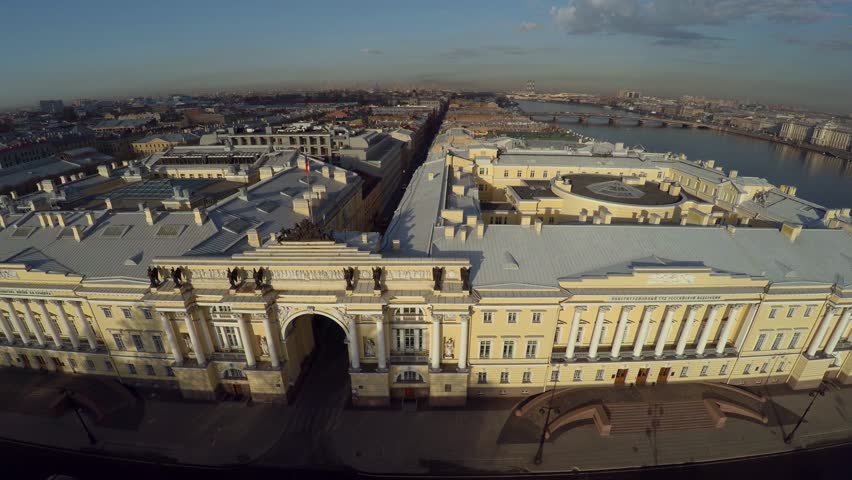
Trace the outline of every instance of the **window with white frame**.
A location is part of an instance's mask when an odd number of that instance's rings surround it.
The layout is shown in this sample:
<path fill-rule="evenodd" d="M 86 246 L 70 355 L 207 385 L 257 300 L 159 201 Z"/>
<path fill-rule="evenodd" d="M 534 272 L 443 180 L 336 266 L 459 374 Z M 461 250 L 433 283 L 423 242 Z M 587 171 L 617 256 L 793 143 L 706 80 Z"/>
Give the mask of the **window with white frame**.
<path fill-rule="evenodd" d="M 562 331 L 562 327 L 561 326 L 557 326 L 555 330 L 554 337 L 554 343 L 559 343 L 561 339 L 560 339 Z"/>
<path fill-rule="evenodd" d="M 477 383 L 482 384 L 486 384 L 487 382 L 487 372 L 478 372 L 477 377 Z"/>
<path fill-rule="evenodd" d="M 483 323 L 489 324 L 493 322 L 493 312 L 483 312 Z"/>
<path fill-rule="evenodd" d="M 491 340 L 481 340 L 479 348 L 479 358 L 486 359 L 490 358 L 491 350 Z"/>
<path fill-rule="evenodd" d="M 536 358 L 537 353 L 538 341 L 536 340 L 528 340 L 526 346 L 525 354 L 525 358 L 532 359 Z"/>
<path fill-rule="evenodd" d="M 809 317 L 812 315 L 814 308 L 813 306 L 809 305 L 810 306 L 806 306 L 803 317 Z"/>
<path fill-rule="evenodd" d="M 727 373 L 728 365 L 729 364 L 723 364 L 720 369 L 720 375 L 724 375 Z"/>
<path fill-rule="evenodd" d="M 421 314 L 421 309 L 418 307 L 401 307 L 398 311 L 400 314 L 405 315 L 417 315 Z"/>
<path fill-rule="evenodd" d="M 703 365 L 701 369 L 699 375 L 703 377 L 708 376 L 709 372 L 709 365 Z"/>
<path fill-rule="evenodd" d="M 121 310 L 124 318 L 127 319 L 132 319 L 132 313 L 131 309 L 126 307 L 122 307 Z"/>
<path fill-rule="evenodd" d="M 525 371 L 527 372 L 523 372 L 522 378 L 522 382 L 525 383 L 531 383 L 531 372 L 529 371 Z"/>
<path fill-rule="evenodd" d="M 56 330 L 58 332 L 62 335 L 62 330 L 60 327 L 56 316 L 51 314 L 49 317 L 49 321 L 50 321 L 52 325 Z"/>
<path fill-rule="evenodd" d="M 754 349 L 754 351 L 760 351 L 762 348 L 767 336 L 765 333 L 761 333 L 758 337 L 755 344 Z"/>
<path fill-rule="evenodd" d="M 786 314 L 786 318 L 793 318 L 795 315 L 797 308 L 798 307 L 792 306 L 790 307 L 789 307 Z"/>
<path fill-rule="evenodd" d="M 782 372 L 784 371 L 785 363 L 787 363 L 783 360 L 779 362 L 777 367 L 776 372 Z"/>
<path fill-rule="evenodd" d="M 681 368 L 680 373 L 680 377 L 683 378 L 687 377 L 688 375 L 689 367 L 685 366 Z"/>
<path fill-rule="evenodd" d="M 578 326 L 577 332 L 577 336 L 575 340 L 577 344 L 581 343 L 583 338 L 585 327 L 585 326 L 580 325 L 582 326 Z"/>
<path fill-rule="evenodd" d="M 142 310 L 144 319 L 150 320 L 153 319 L 153 315 L 151 309 L 147 308 L 143 309 Z"/>
<path fill-rule="evenodd" d="M 514 340 L 505 340 L 503 343 L 502 354 L 502 358 L 507 359 L 513 358 L 514 354 L 514 347 L 515 343 Z"/>
<path fill-rule="evenodd" d="M 152 342 L 154 346 L 157 353 L 163 353 L 165 352 L 164 347 L 161 336 L 157 335 L 152 335 Z"/>
<path fill-rule="evenodd" d="M 582 375 L 582 370 L 578 369 L 575 369 L 573 373 L 573 381 L 577 382 L 580 381 L 581 381 Z"/>
<path fill-rule="evenodd" d="M 508 312 L 507 315 L 507 320 L 509 324 L 513 324 L 517 323 L 517 320 L 518 312 Z"/>
<path fill-rule="evenodd" d="M 126 366 L 129 374 L 134 375 L 138 374 L 137 373 L 137 370 L 135 364 L 131 363 L 127 363 Z"/>
<path fill-rule="evenodd" d="M 145 365 L 146 373 L 147 375 L 152 376 L 156 376 L 156 372 L 153 366 L 154 365 L 148 364 Z"/>
<path fill-rule="evenodd" d="M 605 371 L 604 369 L 599 369 L 597 371 L 596 370 L 595 381 L 603 381 L 603 379 Z"/>
<path fill-rule="evenodd" d="M 508 384 L 509 382 L 509 372 L 504 372 L 501 372 L 500 383 L 503 384 Z"/>
<path fill-rule="evenodd" d="M 102 312 L 105 318 L 112 318 L 112 311 L 110 307 L 101 307 Z"/>
<path fill-rule="evenodd" d="M 238 327 L 221 325 L 216 325 L 215 327 L 217 338 L 221 349 L 225 351 L 238 350 L 242 350 L 243 348 L 239 332 Z"/>
<path fill-rule="evenodd" d="M 541 323 L 541 319 L 542 315 L 541 312 L 533 312 L 532 315 L 532 323 L 535 324 Z"/>
<path fill-rule="evenodd" d="M 97 369 L 93 360 L 86 360 L 86 369 L 89 371 L 93 371 Z"/>
<path fill-rule="evenodd" d="M 551 372 L 550 381 L 553 382 L 558 382 L 559 380 L 559 370 L 552 370 Z"/>
<path fill-rule="evenodd" d="M 141 351 L 140 352 L 145 350 L 144 343 L 141 335 L 135 334 L 131 334 L 131 339 L 137 351 Z"/>
<path fill-rule="evenodd" d="M 776 318 L 778 311 L 780 307 L 772 307 L 769 314 L 768 318 L 772 319 Z"/>
<path fill-rule="evenodd" d="M 116 349 L 122 351 L 126 349 L 124 341 L 120 333 L 115 333 L 114 332 L 113 337 L 116 347 Z"/>
<path fill-rule="evenodd" d="M 401 353 L 411 353 L 423 351 L 423 343 L 424 333 L 423 329 L 417 328 L 399 328 L 393 329 L 394 335 L 394 351 Z"/>
<path fill-rule="evenodd" d="M 795 331 L 797 332 L 793 332 L 788 348 L 791 349 L 797 348 L 798 346 L 799 341 L 801 337 L 801 332 Z"/>
<path fill-rule="evenodd" d="M 772 350 L 776 350 L 780 348 L 782 342 L 784 337 L 784 333 L 783 332 L 781 333 L 777 333 L 773 341 L 771 348 Z"/>
<path fill-rule="evenodd" d="M 749 374 L 751 371 L 751 364 L 749 363 L 750 364 L 746 364 L 743 371 L 743 374 Z"/>

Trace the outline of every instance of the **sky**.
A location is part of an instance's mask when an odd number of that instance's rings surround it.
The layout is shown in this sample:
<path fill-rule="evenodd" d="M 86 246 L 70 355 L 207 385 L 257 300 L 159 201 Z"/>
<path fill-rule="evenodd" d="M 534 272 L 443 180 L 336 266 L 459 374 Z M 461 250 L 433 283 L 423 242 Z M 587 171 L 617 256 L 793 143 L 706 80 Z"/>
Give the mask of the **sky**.
<path fill-rule="evenodd" d="M 32 105 L 40 99 L 187 93 L 219 89 L 273 89 L 347 87 L 435 87 L 469 89 L 522 89 L 527 80 L 534 80 L 540 91 L 612 93 L 621 87 L 659 96 L 699 95 L 801 105 L 839 113 L 852 113 L 852 0 L 557 0 L 303 1 L 87 0 L 83 1 L 3 0 L 0 6 L 0 108 Z"/>

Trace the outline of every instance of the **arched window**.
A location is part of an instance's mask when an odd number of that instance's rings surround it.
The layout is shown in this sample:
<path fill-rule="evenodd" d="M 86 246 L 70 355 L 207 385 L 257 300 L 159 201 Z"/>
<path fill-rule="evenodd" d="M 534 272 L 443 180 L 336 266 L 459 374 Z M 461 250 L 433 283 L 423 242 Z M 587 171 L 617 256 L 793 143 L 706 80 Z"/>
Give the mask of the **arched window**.
<path fill-rule="evenodd" d="M 399 374 L 396 379 L 396 383 L 424 383 L 424 380 L 421 374 L 415 371 L 406 371 Z"/>
<path fill-rule="evenodd" d="M 233 368 L 223 371 L 223 379 L 236 380 L 243 380 L 247 379 L 246 374 L 241 370 Z"/>

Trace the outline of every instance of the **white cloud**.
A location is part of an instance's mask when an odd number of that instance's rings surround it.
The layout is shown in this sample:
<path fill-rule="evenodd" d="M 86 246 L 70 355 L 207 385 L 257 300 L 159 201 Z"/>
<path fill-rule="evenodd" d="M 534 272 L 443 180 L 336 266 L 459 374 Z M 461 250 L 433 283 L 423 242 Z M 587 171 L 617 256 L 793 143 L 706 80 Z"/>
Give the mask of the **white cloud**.
<path fill-rule="evenodd" d="M 539 24 L 535 22 L 523 21 L 518 29 L 522 32 L 529 32 L 535 30 L 539 28 Z"/>
<path fill-rule="evenodd" d="M 361 48 L 360 51 L 361 53 L 365 54 L 380 55 L 384 53 L 382 50 L 375 49 L 369 48 Z"/>

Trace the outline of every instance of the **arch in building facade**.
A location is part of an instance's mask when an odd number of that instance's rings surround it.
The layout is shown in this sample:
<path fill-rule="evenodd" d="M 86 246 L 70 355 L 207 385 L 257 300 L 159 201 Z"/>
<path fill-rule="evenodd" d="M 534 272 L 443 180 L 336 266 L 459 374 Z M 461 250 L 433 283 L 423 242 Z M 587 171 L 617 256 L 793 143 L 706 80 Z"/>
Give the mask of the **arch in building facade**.
<path fill-rule="evenodd" d="M 305 315 L 321 315 L 327 317 L 339 326 L 343 330 L 347 343 L 351 341 L 350 334 L 350 322 L 355 320 L 339 309 L 318 309 L 314 307 L 301 307 L 277 306 L 280 331 L 280 336 L 282 341 L 286 340 L 288 327 L 298 318 Z"/>

